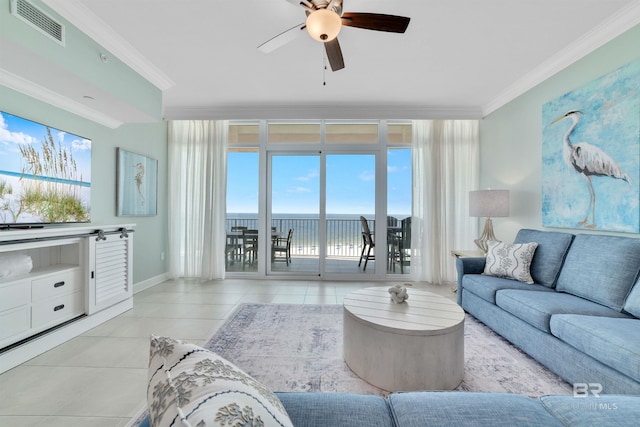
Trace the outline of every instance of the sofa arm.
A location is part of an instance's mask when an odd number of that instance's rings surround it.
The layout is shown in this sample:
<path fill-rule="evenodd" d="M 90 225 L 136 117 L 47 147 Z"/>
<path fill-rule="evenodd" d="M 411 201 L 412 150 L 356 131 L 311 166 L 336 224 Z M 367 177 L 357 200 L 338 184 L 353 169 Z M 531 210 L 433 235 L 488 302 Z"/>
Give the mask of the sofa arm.
<path fill-rule="evenodd" d="M 485 263 L 486 257 L 461 257 L 456 260 L 457 280 L 457 301 L 458 305 L 461 305 L 462 291 L 462 279 L 465 274 L 481 274 L 484 270 Z"/>

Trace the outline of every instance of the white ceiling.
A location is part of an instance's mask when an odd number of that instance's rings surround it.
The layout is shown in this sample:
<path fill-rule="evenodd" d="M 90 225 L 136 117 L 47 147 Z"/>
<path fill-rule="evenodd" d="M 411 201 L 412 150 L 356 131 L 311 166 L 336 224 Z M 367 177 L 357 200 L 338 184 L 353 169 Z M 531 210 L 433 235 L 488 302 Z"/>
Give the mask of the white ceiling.
<path fill-rule="evenodd" d="M 163 90 L 165 118 L 373 118 L 482 117 L 633 26 L 640 22 L 640 0 L 344 0 L 343 11 L 407 15 L 411 20 L 406 34 L 395 34 L 344 27 L 339 36 L 346 68 L 336 72 L 324 71 L 323 46 L 305 34 L 270 54 L 259 53 L 257 46 L 279 33 L 304 21 L 304 10 L 284 0 L 43 0 L 51 7 Z"/>

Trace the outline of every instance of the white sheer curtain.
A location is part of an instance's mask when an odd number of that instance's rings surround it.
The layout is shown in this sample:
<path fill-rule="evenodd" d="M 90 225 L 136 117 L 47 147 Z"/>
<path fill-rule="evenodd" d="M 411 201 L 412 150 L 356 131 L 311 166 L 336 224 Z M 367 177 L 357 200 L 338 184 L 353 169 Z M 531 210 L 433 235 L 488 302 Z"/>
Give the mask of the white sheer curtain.
<path fill-rule="evenodd" d="M 456 277 L 454 260 L 451 255 L 451 250 L 468 248 L 477 235 L 477 220 L 468 216 L 468 192 L 477 189 L 479 172 L 479 122 L 474 120 L 422 120 L 413 122 L 413 170 L 414 176 L 412 234 L 413 257 L 411 268 L 416 280 L 438 283 L 453 282 Z"/>
<path fill-rule="evenodd" d="M 172 277 L 196 277 L 206 280 L 224 278 L 225 270 L 224 258 L 226 238 L 225 224 L 226 212 L 226 158 L 228 138 L 228 122 L 212 120 L 208 121 L 196 120 L 169 122 L 169 139 L 168 143 L 169 209 L 168 217 L 169 225 L 169 272 Z"/>

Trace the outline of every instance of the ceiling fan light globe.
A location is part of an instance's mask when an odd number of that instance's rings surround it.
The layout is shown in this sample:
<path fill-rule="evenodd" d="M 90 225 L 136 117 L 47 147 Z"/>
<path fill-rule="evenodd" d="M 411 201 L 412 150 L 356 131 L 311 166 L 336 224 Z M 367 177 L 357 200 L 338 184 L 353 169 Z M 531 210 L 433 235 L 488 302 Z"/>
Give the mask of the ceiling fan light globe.
<path fill-rule="evenodd" d="M 306 22 L 306 28 L 310 36 L 317 41 L 328 42 L 336 38 L 338 35 L 342 26 L 341 18 L 336 12 L 325 9 L 318 9 L 308 15 Z"/>

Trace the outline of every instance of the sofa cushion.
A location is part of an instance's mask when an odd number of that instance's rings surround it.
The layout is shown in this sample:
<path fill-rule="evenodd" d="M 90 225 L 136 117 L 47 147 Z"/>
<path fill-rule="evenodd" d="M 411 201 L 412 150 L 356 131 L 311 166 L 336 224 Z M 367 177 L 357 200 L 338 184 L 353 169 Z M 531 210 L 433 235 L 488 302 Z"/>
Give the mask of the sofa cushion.
<path fill-rule="evenodd" d="M 379 396 L 344 393 L 324 393 L 312 392 L 304 393 L 289 392 L 285 393 L 276 393 L 286 409 L 295 427 L 344 426 L 381 427 L 389 427 L 393 426 L 389 408 L 385 399 Z"/>
<path fill-rule="evenodd" d="M 516 244 L 508 244 L 503 242 L 489 241 L 485 266 L 483 274 L 493 276 L 513 279 L 530 284 L 534 283 L 530 273 L 530 265 L 537 246 L 535 242 Z"/>
<path fill-rule="evenodd" d="M 250 425 L 260 425 L 293 426 L 280 400 L 266 387 L 223 358 L 199 346 L 164 337 L 152 336 L 150 346 L 148 397 L 149 416 L 152 426 L 182 425 L 181 419 L 192 425 L 202 427 L 217 425 L 235 425 L 241 421 Z"/>
<path fill-rule="evenodd" d="M 481 275 L 477 274 L 471 274 L 469 275 L 464 275 L 462 279 L 462 284 L 463 288 L 483 299 L 493 304 L 496 304 L 496 292 L 503 289 L 516 289 L 554 292 L 553 290 L 542 285 L 532 284 L 528 284 L 514 280 Z"/>
<path fill-rule="evenodd" d="M 550 324 L 552 334 L 563 341 L 604 364 L 609 366 L 623 373 L 636 381 L 640 381 L 640 319 L 630 318 L 619 318 L 597 317 L 582 315 L 565 314 L 552 316 Z M 585 382 L 589 382 L 589 378 L 585 378 Z"/>
<path fill-rule="evenodd" d="M 540 396 L 540 401 L 550 414 L 554 416 L 566 426 L 572 427 L 593 426 L 603 427 L 610 426 L 625 426 L 636 425 L 640 417 L 640 400 L 639 396 L 617 395 L 607 395 L 578 397 L 563 395 L 555 396 Z"/>
<path fill-rule="evenodd" d="M 614 236 L 580 234 L 575 237 L 566 258 L 557 282 L 557 290 L 573 294 L 607 306 L 613 309 L 620 311 L 631 288 L 637 278 L 640 267 L 640 239 Z"/>
<path fill-rule="evenodd" d="M 462 427 L 467 426 L 491 426 L 495 427 L 504 426 L 558 426 L 562 425 L 545 410 L 540 402 L 523 395 L 501 393 L 457 392 L 408 392 L 404 393 L 392 393 L 388 399 L 395 425 L 406 427 L 450 426 Z"/>
<path fill-rule="evenodd" d="M 496 297 L 496 304 L 504 310 L 537 328 L 546 332 L 550 332 L 549 323 L 552 315 L 565 313 L 578 314 L 586 314 L 595 316 L 628 317 L 627 315 L 588 300 L 565 293 L 551 292 L 540 292 L 524 290 L 507 290 L 498 291 Z"/>
<path fill-rule="evenodd" d="M 527 229 L 521 229 L 514 240 L 514 243 L 519 243 L 536 242 L 538 245 L 532 261 L 530 270 L 533 280 L 538 283 L 548 287 L 554 287 L 566 255 L 573 239 L 574 235 L 567 233 L 546 231 Z"/>
<path fill-rule="evenodd" d="M 639 278 L 628 296 L 623 307 L 625 311 L 632 314 L 636 317 L 640 318 L 640 278 Z"/>

